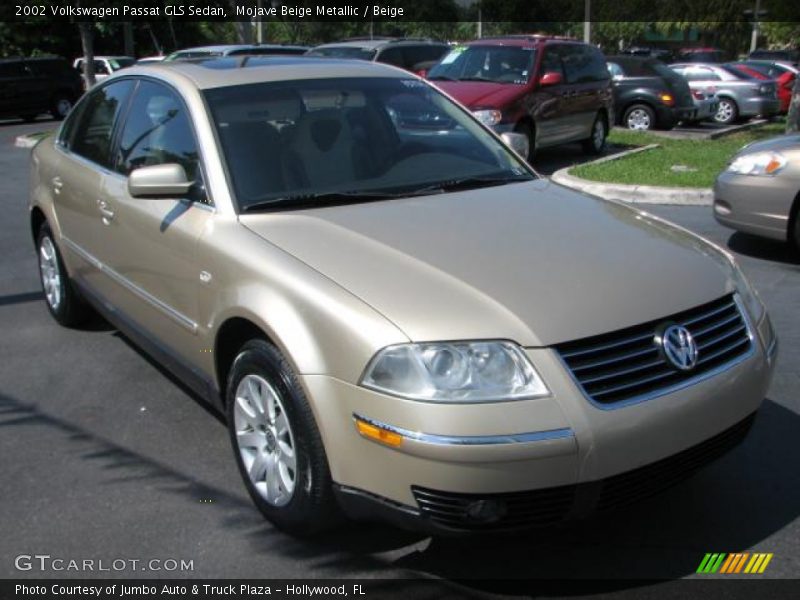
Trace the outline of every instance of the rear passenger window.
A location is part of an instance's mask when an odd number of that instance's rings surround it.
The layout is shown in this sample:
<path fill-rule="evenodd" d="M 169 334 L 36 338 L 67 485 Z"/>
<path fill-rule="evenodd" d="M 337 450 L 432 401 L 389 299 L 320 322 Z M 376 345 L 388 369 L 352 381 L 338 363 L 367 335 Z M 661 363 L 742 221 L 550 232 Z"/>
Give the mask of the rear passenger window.
<path fill-rule="evenodd" d="M 125 175 L 140 167 L 172 163 L 180 164 L 184 169 L 189 180 L 197 180 L 199 156 L 195 139 L 185 107 L 175 92 L 160 84 L 148 81 L 141 81 L 135 93 L 121 135 L 115 166 L 115 170 Z"/>
<path fill-rule="evenodd" d="M 131 90 L 133 83 L 129 80 L 123 80 L 103 87 L 91 93 L 90 97 L 86 100 L 80 119 L 76 126 L 76 130 L 71 142 L 71 150 L 77 154 L 87 159 L 103 166 L 110 166 L 110 155 L 112 137 L 115 121 Z"/>

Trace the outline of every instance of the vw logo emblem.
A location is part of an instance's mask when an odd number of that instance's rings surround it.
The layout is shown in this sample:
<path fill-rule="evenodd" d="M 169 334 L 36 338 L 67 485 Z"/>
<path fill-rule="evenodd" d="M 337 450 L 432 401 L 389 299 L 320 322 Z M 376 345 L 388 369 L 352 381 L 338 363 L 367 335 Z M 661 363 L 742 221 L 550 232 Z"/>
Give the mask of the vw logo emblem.
<path fill-rule="evenodd" d="M 698 357 L 698 349 L 693 337 L 688 329 L 679 325 L 671 325 L 665 328 L 661 335 L 656 337 L 656 342 L 660 344 L 665 356 L 669 363 L 679 370 L 684 371 L 688 371 L 692 369 L 696 366 Z"/>

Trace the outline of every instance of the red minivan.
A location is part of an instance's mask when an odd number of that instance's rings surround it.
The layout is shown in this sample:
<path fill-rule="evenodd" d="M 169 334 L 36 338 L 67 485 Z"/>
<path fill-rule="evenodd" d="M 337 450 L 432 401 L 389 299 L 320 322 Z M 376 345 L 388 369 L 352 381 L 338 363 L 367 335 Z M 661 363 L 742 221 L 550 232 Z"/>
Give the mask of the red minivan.
<path fill-rule="evenodd" d="M 588 153 L 599 153 L 603 151 L 613 112 L 613 93 L 604 55 L 594 46 L 570 39 L 535 35 L 516 35 L 482 39 L 454 47 L 443 59 L 428 72 L 428 79 L 468 108 L 479 120 L 499 133 L 512 132 L 524 134 L 528 140 L 528 161 L 532 159 L 536 149 L 580 140 Z"/>

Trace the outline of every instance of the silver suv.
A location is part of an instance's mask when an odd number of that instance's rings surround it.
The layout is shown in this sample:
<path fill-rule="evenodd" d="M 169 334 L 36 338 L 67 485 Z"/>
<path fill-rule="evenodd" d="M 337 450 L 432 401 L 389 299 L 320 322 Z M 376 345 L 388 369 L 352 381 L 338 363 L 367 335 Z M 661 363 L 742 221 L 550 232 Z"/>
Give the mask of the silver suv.
<path fill-rule="evenodd" d="M 776 342 L 765 308 L 729 255 L 695 235 L 632 208 L 579 194 L 540 178 L 488 128 L 426 81 L 394 68 L 358 61 L 260 56 L 244 62 L 226 60 L 133 67 L 105 80 L 83 98 L 55 136 L 38 143 L 32 154 L 30 217 L 48 309 L 59 323 L 75 326 L 93 306 L 226 415 L 236 463 L 254 503 L 275 525 L 297 534 L 314 533 L 346 516 L 387 520 L 437 532 L 511 530 L 557 522 L 594 510 L 618 506 L 671 484 L 742 440 L 765 395 L 774 365 Z"/>

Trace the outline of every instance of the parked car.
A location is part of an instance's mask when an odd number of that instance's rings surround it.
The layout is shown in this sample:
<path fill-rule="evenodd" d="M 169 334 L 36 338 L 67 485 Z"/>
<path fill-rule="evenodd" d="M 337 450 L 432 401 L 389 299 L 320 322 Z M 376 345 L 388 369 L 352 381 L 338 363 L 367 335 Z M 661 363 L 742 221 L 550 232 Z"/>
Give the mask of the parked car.
<path fill-rule="evenodd" d="M 41 113 L 48 112 L 56 119 L 63 119 L 70 111 L 74 102 L 79 98 L 83 90 L 81 78 L 65 59 L 56 57 L 44 57 L 40 58 L 10 58 L 0 59 L 0 116 L 7 118 L 18 117 L 31 122 Z"/>
<path fill-rule="evenodd" d="M 770 116 L 777 114 L 780 107 L 776 92 L 777 86 L 774 81 L 761 81 L 731 66 L 700 63 L 696 64 L 672 64 L 671 68 L 686 78 L 691 88 L 708 93 L 715 93 L 719 103 L 717 113 L 714 118 L 717 123 L 731 124 L 741 117 Z"/>
<path fill-rule="evenodd" d="M 603 55 L 596 47 L 569 39 L 534 35 L 523 35 L 480 39 L 454 48 L 428 74 L 428 79 L 470 109 L 479 120 L 497 132 L 514 132 L 523 134 L 528 139 L 528 160 L 532 159 L 536 149 L 571 142 L 582 141 L 586 151 L 595 154 L 603 152 L 608 130 L 614 118 L 611 80 Z"/>
<path fill-rule="evenodd" d="M 698 117 L 692 93 L 686 80 L 657 59 L 628 55 L 607 56 L 607 65 L 613 81 L 614 105 L 616 112 L 616 123 L 633 130 L 670 129 L 681 121 L 695 121 Z"/>
<path fill-rule="evenodd" d="M 749 60 L 741 63 L 733 63 L 734 67 L 747 72 L 759 78 L 772 79 L 776 81 L 777 85 L 777 95 L 779 100 L 781 113 L 786 114 L 790 105 L 793 89 L 799 69 L 787 63 L 782 63 L 766 61 Z"/>
<path fill-rule="evenodd" d="M 91 304 L 226 415 L 236 462 L 254 503 L 278 528 L 305 535 L 335 524 L 341 511 L 355 518 L 381 518 L 434 533 L 517 530 L 619 506 L 664 488 L 730 449 L 744 437 L 769 385 L 777 345 L 765 308 L 729 254 L 703 239 L 635 208 L 581 194 L 541 178 L 457 103 L 420 78 L 384 65 L 308 58 L 258 57 L 241 64 L 226 59 L 129 69 L 102 82 L 82 100 L 57 134 L 39 143 L 32 152 L 30 218 L 48 310 L 61 324 L 77 323 Z M 424 122 L 437 114 L 454 135 L 441 135 L 439 127 L 407 133 L 387 116 L 398 104 Z"/>
<path fill-rule="evenodd" d="M 671 50 L 667 49 L 647 46 L 634 46 L 626 48 L 621 53 L 636 56 L 647 57 L 657 59 L 665 63 L 674 62 L 674 55 Z"/>
<path fill-rule="evenodd" d="M 678 51 L 675 57 L 675 62 L 690 63 L 720 63 L 724 62 L 728 59 L 727 54 L 721 49 L 710 47 L 699 47 L 695 48 L 683 48 Z"/>
<path fill-rule="evenodd" d="M 788 62 L 797 65 L 800 60 L 800 50 L 794 49 L 766 50 L 768 49 L 758 49 L 748 54 L 748 60 L 782 61 Z"/>
<path fill-rule="evenodd" d="M 217 45 L 196 47 L 179 50 L 167 55 L 163 60 L 167 62 L 196 59 L 212 58 L 226 56 L 242 56 L 247 55 L 251 56 L 264 55 L 296 55 L 303 54 L 308 50 L 308 46 L 272 44 L 247 45 L 243 44 L 230 44 L 228 45 Z"/>
<path fill-rule="evenodd" d="M 710 91 L 695 90 L 691 90 L 692 96 L 696 111 L 695 118 L 687 120 L 687 123 L 696 124 L 704 121 L 713 120 L 718 111 L 719 103 L 714 92 Z"/>
<path fill-rule="evenodd" d="M 424 76 L 429 68 L 440 60 L 448 52 L 449 47 L 447 43 L 426 39 L 402 38 L 377 38 L 373 39 L 359 38 L 354 38 L 348 40 L 316 46 L 306 53 L 310 56 L 333 58 L 349 58 L 374 61 L 392 65 Z"/>
<path fill-rule="evenodd" d="M 120 69 L 131 66 L 136 62 L 135 58 L 127 56 L 94 56 L 94 68 L 96 81 L 101 81 Z M 82 76 L 85 60 L 83 57 L 77 57 L 73 62 L 73 66 Z"/>
<path fill-rule="evenodd" d="M 751 144 L 742 149 L 717 179 L 714 188 L 713 214 L 717 221 L 726 226 L 741 231 L 790 243 L 800 250 L 800 220 L 798 214 L 800 207 L 800 134 L 780 136 Z"/>

